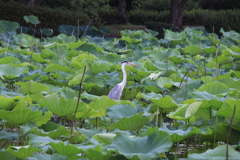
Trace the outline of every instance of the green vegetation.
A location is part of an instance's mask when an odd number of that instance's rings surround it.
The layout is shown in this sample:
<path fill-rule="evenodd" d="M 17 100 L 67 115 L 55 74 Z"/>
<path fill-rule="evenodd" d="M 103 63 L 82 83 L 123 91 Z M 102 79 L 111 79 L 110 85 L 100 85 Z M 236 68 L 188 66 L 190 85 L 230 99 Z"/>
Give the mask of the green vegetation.
<path fill-rule="evenodd" d="M 40 6 L 35 6 L 20 4 L 17 2 L 8 2 L 0 1 L 0 8 L 4 8 L 0 12 L 0 19 L 18 22 L 20 25 L 29 28 L 33 26 L 25 22 L 22 17 L 26 15 L 30 15 L 32 14 L 38 17 L 41 23 L 42 24 L 36 26 L 38 29 L 43 28 L 49 28 L 54 30 L 54 35 L 59 35 L 58 26 L 65 24 L 66 25 L 81 26 L 90 24 L 95 26 L 112 25 L 116 25 L 118 22 L 118 14 L 117 5 L 111 4 L 111 1 L 105 0 L 94 1 L 90 0 L 72 0 L 68 1 L 60 0 L 56 1 L 47 1 Z M 239 25 L 240 14 L 239 7 L 240 3 L 236 0 L 232 0 L 231 3 L 225 0 L 218 1 L 215 5 L 217 10 L 209 9 L 208 10 L 209 2 L 205 0 L 201 0 L 201 8 L 196 0 L 189 0 L 185 8 L 183 16 L 183 26 L 204 26 L 209 33 L 215 32 L 220 36 L 220 29 L 222 28 L 226 31 L 234 30 L 240 32 Z M 127 4 L 127 15 L 129 24 L 136 25 L 146 25 L 149 29 L 158 31 L 160 33 L 159 37 L 163 38 L 163 28 L 168 29 L 172 28 L 169 9 L 169 0 L 152 0 L 146 1 L 134 0 Z M 235 5 L 230 10 L 229 5 Z M 113 31 L 113 36 L 115 36 L 116 31 Z M 225 5 L 227 9 L 223 10 Z M 133 29 L 131 25 L 129 29 Z"/>
<path fill-rule="evenodd" d="M 240 34 L 234 31 L 226 32 L 221 28 L 221 39 L 214 33 L 209 34 L 202 28 L 186 28 L 181 32 L 174 32 L 165 29 L 164 39 L 155 38 L 158 33 L 152 30 L 138 31 L 123 30 L 120 38 L 111 38 L 95 37 L 87 35 L 78 38 L 73 35 L 60 34 L 56 36 L 39 39 L 24 33 L 17 34 L 16 29 L 20 27 L 17 22 L 0 21 L 1 30 L 0 51 L 0 148 L 0 158 L 11 160 L 24 159 L 28 160 L 43 159 L 87 159 L 91 160 L 108 159 L 138 159 L 142 160 L 157 159 L 175 159 L 179 158 L 196 159 L 209 159 L 213 158 L 226 159 L 226 153 L 232 159 L 239 159 L 239 151 L 240 117 L 239 113 L 240 55 Z M 136 63 L 138 67 L 126 66 L 128 76 L 127 83 L 120 102 L 110 99 L 106 96 L 111 88 L 122 80 L 122 76 L 120 65 L 124 59 Z M 33 25 L 40 22 L 35 16 L 24 16 L 25 21 Z"/>

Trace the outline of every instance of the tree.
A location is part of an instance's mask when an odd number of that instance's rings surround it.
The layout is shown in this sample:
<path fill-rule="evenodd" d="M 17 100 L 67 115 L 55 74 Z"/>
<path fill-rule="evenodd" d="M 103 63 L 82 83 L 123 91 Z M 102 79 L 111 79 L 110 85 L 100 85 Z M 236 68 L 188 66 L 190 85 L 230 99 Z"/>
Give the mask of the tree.
<path fill-rule="evenodd" d="M 118 13 L 119 18 L 118 22 L 120 23 L 118 24 L 127 24 L 126 8 L 126 0 L 118 0 L 118 7 L 119 15 Z"/>
<path fill-rule="evenodd" d="M 185 5 L 187 4 L 188 0 L 171 0 L 170 4 L 170 8 L 171 20 L 172 24 L 176 30 L 181 30 L 183 29 L 182 20 L 183 13 Z"/>

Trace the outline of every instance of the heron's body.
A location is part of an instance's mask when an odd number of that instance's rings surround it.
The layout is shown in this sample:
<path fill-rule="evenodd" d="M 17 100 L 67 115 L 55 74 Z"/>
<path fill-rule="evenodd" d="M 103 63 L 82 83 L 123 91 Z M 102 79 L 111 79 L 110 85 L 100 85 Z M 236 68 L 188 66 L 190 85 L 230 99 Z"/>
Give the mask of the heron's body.
<path fill-rule="evenodd" d="M 123 61 L 122 64 L 121 68 L 123 73 L 123 78 L 122 82 L 118 84 L 114 87 L 111 90 L 108 95 L 110 99 L 119 100 L 120 100 L 120 98 L 122 94 L 122 92 L 126 84 L 127 77 L 125 69 L 126 64 L 127 65 L 131 65 L 138 66 L 132 63 L 126 62 L 128 61 Z"/>

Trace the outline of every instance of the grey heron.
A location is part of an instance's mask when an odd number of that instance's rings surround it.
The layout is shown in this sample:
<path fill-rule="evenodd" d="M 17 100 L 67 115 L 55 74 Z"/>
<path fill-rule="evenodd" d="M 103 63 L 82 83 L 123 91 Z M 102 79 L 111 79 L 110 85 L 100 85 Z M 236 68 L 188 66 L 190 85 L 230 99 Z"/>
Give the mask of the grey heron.
<path fill-rule="evenodd" d="M 123 61 L 121 67 L 123 74 L 123 78 L 122 82 L 117 84 L 116 86 L 112 88 L 108 95 L 109 98 L 112 99 L 116 100 L 120 100 L 120 98 L 122 94 L 122 92 L 126 84 L 127 77 L 125 69 L 126 64 L 127 65 L 138 66 L 135 64 L 131 63 L 127 61 Z"/>

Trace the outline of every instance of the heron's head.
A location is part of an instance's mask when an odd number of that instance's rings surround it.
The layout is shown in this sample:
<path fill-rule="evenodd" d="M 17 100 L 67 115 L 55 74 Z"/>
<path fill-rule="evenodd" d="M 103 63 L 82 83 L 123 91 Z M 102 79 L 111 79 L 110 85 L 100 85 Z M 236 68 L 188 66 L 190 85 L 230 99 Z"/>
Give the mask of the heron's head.
<path fill-rule="evenodd" d="M 136 64 L 131 63 L 127 61 L 123 61 L 122 64 L 124 66 L 128 65 L 137 66 Z"/>

